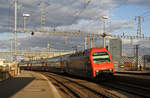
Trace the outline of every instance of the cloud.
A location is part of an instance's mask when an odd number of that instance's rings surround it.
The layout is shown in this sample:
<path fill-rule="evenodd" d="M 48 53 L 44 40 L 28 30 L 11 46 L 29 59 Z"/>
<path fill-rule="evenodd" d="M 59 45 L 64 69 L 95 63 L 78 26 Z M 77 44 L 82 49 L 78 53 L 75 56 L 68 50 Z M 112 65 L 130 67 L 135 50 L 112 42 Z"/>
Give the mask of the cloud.
<path fill-rule="evenodd" d="M 119 31 L 125 29 L 131 29 L 135 28 L 135 24 L 133 24 L 133 21 L 129 20 L 112 20 L 111 24 L 111 28 L 110 32 L 114 32 Z M 108 28 L 108 30 L 109 30 L 109 29 Z"/>
<path fill-rule="evenodd" d="M 91 21 L 89 20 L 94 20 L 97 18 L 95 17 L 100 17 L 104 15 L 108 15 L 109 16 L 111 10 L 122 4 L 130 4 L 145 5 L 149 5 L 150 3 L 150 1 L 148 0 L 43 0 L 49 2 L 49 5 L 45 4 L 46 26 L 46 27 L 55 26 L 53 25 L 60 26 L 69 26 L 71 25 L 78 24 L 79 20 L 84 21 L 85 19 Z M 23 28 L 23 19 L 22 14 L 24 13 L 28 13 L 31 15 L 27 20 L 27 26 L 28 28 L 32 28 L 34 29 L 35 27 L 38 28 L 40 27 L 40 19 L 41 9 L 40 0 L 23 0 L 19 2 L 18 15 L 19 22 L 18 25 L 19 28 Z M 1 25 L 7 26 L 6 25 L 9 20 L 5 17 L 9 15 L 8 14 L 9 2 L 5 0 L 1 0 L 0 7 L 1 8 L 0 11 L 2 13 L 0 17 L 4 20 L 0 20 Z M 13 17 L 13 8 L 11 5 L 11 14 Z M 11 18 L 11 23 L 13 23 L 13 18 Z M 4 27 L 3 31 L 6 30 Z M 11 3 L 13 3 L 12 0 Z M 126 26 L 125 28 L 127 28 Z"/>
<path fill-rule="evenodd" d="M 97 16 L 98 18 L 102 17 L 103 15 L 107 15 L 109 16 L 111 10 L 118 6 L 119 5 L 125 3 L 134 3 L 136 4 L 141 1 L 137 0 L 127 0 L 129 1 L 123 0 L 115 0 L 117 1 L 111 0 L 46 0 L 44 1 L 48 1 L 49 4 L 45 3 L 45 10 L 46 22 L 45 26 L 48 27 L 57 26 L 64 27 L 69 26 L 67 27 L 72 27 L 72 25 L 77 26 L 79 24 L 80 26 L 79 22 L 85 21 L 89 21 L 90 24 L 92 20 L 94 22 L 97 24 Z M 18 11 L 18 28 L 23 28 L 23 18 L 22 14 L 25 13 L 29 13 L 30 15 L 26 21 L 27 25 L 27 28 L 33 29 L 38 28 L 40 28 L 41 10 L 42 4 L 40 4 L 40 0 L 22 0 L 21 2 L 20 0 Z M 8 1 L 2 0 L 1 1 L 0 8 L 1 8 L 0 12 L 6 13 L 5 14 L 0 16 L 3 20 L 0 20 L 1 24 L 0 25 L 4 25 L 6 27 L 7 22 L 10 21 L 13 26 L 13 8 L 11 5 L 11 13 L 12 17 L 11 20 L 5 17 L 8 16 L 8 11 L 9 5 Z M 96 28 L 97 27 L 92 27 L 92 25 L 88 26 L 88 27 L 92 28 Z M 115 31 L 116 28 L 121 29 L 118 27 L 114 27 L 115 29 L 111 31 Z M 126 25 L 122 26 L 119 26 L 123 28 L 128 28 L 124 26 Z M 3 28 L 2 32 L 3 31 L 8 29 L 4 28 Z M 143 3 L 147 1 L 148 2 L 147 0 L 144 0 Z M 7 5 L 7 7 L 5 6 L 3 5 Z M 99 21 L 101 21 L 101 19 L 98 20 Z M 13 3 L 12 0 L 11 3 Z"/>
<path fill-rule="evenodd" d="M 93 19 L 97 14 L 99 17 L 99 13 L 101 13 L 101 15 L 108 14 L 108 8 L 112 8 L 113 6 L 112 1 L 110 0 L 105 1 L 101 2 L 98 1 L 100 0 L 91 0 L 91 3 L 89 4 L 87 4 L 88 0 L 76 0 L 78 1 L 68 0 L 66 3 L 66 0 L 56 0 L 54 1 L 50 1 L 49 3 L 50 5 L 45 8 L 46 12 L 46 22 L 47 26 L 56 25 L 71 25 L 77 23 L 79 20 L 84 19 Z M 22 0 L 23 4 L 19 4 L 19 5 L 23 5 L 18 9 L 18 14 L 20 14 L 20 19 L 23 19 L 22 16 L 22 14 L 20 13 L 27 13 L 31 14 L 31 17 L 29 17 L 28 21 L 32 21 L 32 23 L 28 24 L 30 28 L 30 25 L 33 26 L 36 24 L 39 24 L 35 26 L 40 26 L 40 22 L 41 6 L 43 5 L 39 5 L 37 4 L 41 3 L 36 0 Z M 102 5 L 105 4 L 105 8 L 103 7 L 98 7 Z M 22 21 L 20 20 L 22 22 L 24 21 L 22 20 Z M 20 11 L 24 11 L 22 12 Z"/>
<path fill-rule="evenodd" d="M 132 4 L 136 5 L 145 6 L 149 7 L 150 3 L 150 0 L 115 0 L 116 4 L 117 2 L 119 6 L 119 4 L 123 5 L 128 4 Z"/>
<path fill-rule="evenodd" d="M 50 5 L 45 4 L 45 12 L 46 20 L 45 29 L 49 29 L 53 30 L 53 27 L 56 26 L 56 31 L 61 31 L 78 32 L 79 30 L 83 33 L 103 33 L 103 20 L 100 18 L 105 15 L 111 16 L 111 15 L 110 11 L 119 6 L 124 4 L 134 4 L 142 6 L 146 6 L 150 5 L 150 0 L 48 0 Z M 40 35 L 38 34 L 33 36 L 21 34 L 19 34 L 18 37 L 19 45 L 18 43 L 18 48 L 20 49 L 24 49 L 27 47 L 37 50 L 46 50 L 47 44 L 49 41 L 51 44 L 53 49 L 72 49 L 73 44 L 74 45 L 81 44 L 82 48 L 84 48 L 84 39 L 82 38 L 75 38 L 75 41 L 73 38 L 69 38 L 70 42 L 67 46 L 64 43 L 64 37 L 58 37 L 54 36 L 50 37 L 44 34 Z M 40 29 L 40 21 L 41 9 L 40 0 L 19 0 L 18 13 L 18 28 L 21 29 L 23 28 L 23 18 L 22 13 L 26 13 L 30 14 L 30 18 L 29 16 L 26 21 L 26 25 L 27 29 Z M 1 17 L 0 24 L 0 32 L 8 32 L 8 26 L 15 27 L 13 26 L 14 20 L 13 22 L 14 16 L 13 8 L 12 4 L 11 6 L 10 14 L 9 12 L 9 4 L 7 0 L 1 0 L 0 3 L 0 14 L 1 12 L 0 19 Z M 107 22 L 106 27 L 107 32 L 117 32 L 124 29 L 130 29 L 134 28 L 134 24 L 129 20 L 112 20 L 111 25 Z M 10 48 L 10 45 L 1 40 L 0 43 L 2 45 L 4 45 L 3 48 Z M 9 18 L 9 14 L 12 16 Z M 56 39 L 59 39 L 57 43 Z M 11 1 L 11 4 L 13 0 L 8 0 Z M 10 30 L 13 31 L 13 29 Z M 90 1 L 92 2 L 87 2 Z"/>

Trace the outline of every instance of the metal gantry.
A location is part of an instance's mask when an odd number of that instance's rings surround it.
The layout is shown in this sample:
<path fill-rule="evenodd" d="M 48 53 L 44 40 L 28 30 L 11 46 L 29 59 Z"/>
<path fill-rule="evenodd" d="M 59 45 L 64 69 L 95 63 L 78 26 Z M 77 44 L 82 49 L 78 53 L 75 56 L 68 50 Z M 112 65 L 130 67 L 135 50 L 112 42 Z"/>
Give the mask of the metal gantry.
<path fill-rule="evenodd" d="M 37 33 L 38 32 L 42 33 L 46 33 L 51 35 L 62 36 L 66 37 L 67 34 L 67 36 L 76 37 L 83 37 L 88 38 L 84 40 L 86 41 L 87 39 L 87 47 L 85 44 L 85 48 L 89 47 L 90 45 L 90 48 L 93 48 L 94 43 L 92 42 L 96 39 L 95 38 L 97 39 L 99 37 L 103 37 L 104 38 L 108 37 L 113 38 L 118 38 L 118 37 L 123 39 L 127 39 L 134 40 L 132 39 L 143 40 L 150 40 L 150 37 L 138 36 L 129 36 L 122 34 L 124 35 L 120 35 L 108 34 L 107 32 L 107 35 L 104 31 L 104 33 L 90 33 L 76 32 L 56 32 L 55 30 L 55 32 L 43 30 L 17 30 L 17 32 L 23 32 L 34 33 L 32 32 Z M 66 44 L 67 42 L 66 41 L 68 40 L 65 40 Z"/>
<path fill-rule="evenodd" d="M 65 45 L 67 42 L 66 36 L 68 39 L 68 36 L 77 37 L 86 37 L 88 40 L 88 48 L 89 46 L 89 42 L 91 44 L 91 48 L 93 48 L 93 42 L 94 38 L 101 37 L 106 38 L 108 36 L 113 36 L 111 34 L 101 33 L 89 33 L 75 32 L 56 32 L 55 30 L 55 32 L 43 30 L 17 30 L 17 32 L 27 32 L 32 34 L 33 35 L 32 33 L 34 32 L 35 34 L 36 32 L 47 33 L 53 35 L 65 36 Z"/>
<path fill-rule="evenodd" d="M 150 40 L 150 37 L 138 36 L 132 36 L 124 35 L 126 36 L 122 35 L 112 35 L 112 37 L 119 37 L 123 39 L 131 39 L 144 40 Z"/>
<path fill-rule="evenodd" d="M 109 36 L 110 37 L 115 38 L 119 37 L 125 39 L 133 39 L 146 40 L 150 40 L 150 37 L 139 36 L 135 36 L 121 35 L 110 34 L 102 33 L 90 33 L 76 32 L 56 32 L 55 30 L 55 32 L 43 30 L 17 30 L 17 32 L 22 32 L 33 33 L 31 32 L 37 33 L 37 32 L 50 34 L 55 35 L 65 36 L 68 35 L 66 36 L 80 37 L 88 37 L 92 38 L 97 37 L 105 37 Z"/>
<path fill-rule="evenodd" d="M 33 33 L 31 32 L 37 33 L 37 32 L 50 34 L 55 35 L 59 35 L 64 36 L 68 35 L 66 36 L 80 37 L 99 37 L 108 36 L 112 36 L 112 34 L 96 33 L 89 33 L 75 32 L 58 32 L 54 31 L 56 32 L 51 31 L 41 30 L 17 30 L 17 32 L 22 32 Z"/>

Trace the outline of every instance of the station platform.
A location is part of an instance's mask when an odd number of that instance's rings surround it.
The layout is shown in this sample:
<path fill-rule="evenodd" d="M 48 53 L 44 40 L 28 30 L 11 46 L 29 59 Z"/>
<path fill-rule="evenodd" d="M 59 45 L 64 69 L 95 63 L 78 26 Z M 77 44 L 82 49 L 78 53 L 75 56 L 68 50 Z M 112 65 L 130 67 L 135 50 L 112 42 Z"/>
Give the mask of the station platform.
<path fill-rule="evenodd" d="M 19 75 L 13 78 L 11 78 L 2 82 L 0 82 L 0 98 L 61 98 L 61 97 L 56 89 L 48 79 L 44 76 L 38 73 L 29 71 L 22 71 Z"/>
<path fill-rule="evenodd" d="M 140 75 L 146 75 L 150 76 L 150 70 L 143 70 L 141 71 L 118 71 L 115 73 L 122 74 L 127 74 Z"/>

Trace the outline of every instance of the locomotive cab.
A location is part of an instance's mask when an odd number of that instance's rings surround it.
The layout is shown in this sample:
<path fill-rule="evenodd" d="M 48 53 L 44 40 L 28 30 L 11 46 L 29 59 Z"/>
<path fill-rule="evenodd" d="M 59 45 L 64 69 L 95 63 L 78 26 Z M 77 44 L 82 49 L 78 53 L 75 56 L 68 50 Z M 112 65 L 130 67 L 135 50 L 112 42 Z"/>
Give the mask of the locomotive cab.
<path fill-rule="evenodd" d="M 100 77 L 106 75 L 112 75 L 114 72 L 114 65 L 112 60 L 111 55 L 107 50 L 108 49 L 102 48 L 100 49 L 93 49 L 90 54 L 91 64 L 93 71 L 93 77 Z"/>

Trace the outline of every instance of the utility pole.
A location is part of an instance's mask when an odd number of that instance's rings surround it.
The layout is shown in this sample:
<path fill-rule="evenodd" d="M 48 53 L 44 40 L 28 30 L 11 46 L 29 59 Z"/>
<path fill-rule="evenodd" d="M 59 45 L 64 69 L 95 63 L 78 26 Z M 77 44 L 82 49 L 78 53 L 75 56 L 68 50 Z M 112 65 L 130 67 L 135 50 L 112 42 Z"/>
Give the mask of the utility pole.
<path fill-rule="evenodd" d="M 11 44 L 10 55 L 12 58 L 13 54 L 13 39 L 11 37 L 10 41 L 11 39 Z"/>
<path fill-rule="evenodd" d="M 139 20 L 138 21 L 137 33 L 137 37 L 142 35 L 142 27 L 141 27 L 143 20 L 144 22 L 144 17 L 142 16 L 137 16 L 136 15 L 135 20 Z"/>
<path fill-rule="evenodd" d="M 44 6 L 45 2 L 43 0 L 41 3 L 41 31 L 45 25 L 45 19 L 46 21 L 45 17 L 46 19 L 45 14 L 45 6 L 44 8 L 45 4 Z"/>
<path fill-rule="evenodd" d="M 14 27 L 15 39 L 15 56 L 17 53 L 17 5 L 18 1 L 16 0 L 14 2 Z"/>
<path fill-rule="evenodd" d="M 47 57 L 51 56 L 50 55 L 50 44 L 48 42 L 47 47 L 48 50 Z"/>
<path fill-rule="evenodd" d="M 50 44 L 49 43 L 47 44 L 48 52 L 50 52 Z"/>
<path fill-rule="evenodd" d="M 65 40 L 64 41 L 65 44 L 67 44 L 68 40 L 68 36 L 66 34 L 64 37 Z"/>
<path fill-rule="evenodd" d="M 89 48 L 90 40 L 89 36 L 88 38 L 87 36 L 87 48 Z"/>
<path fill-rule="evenodd" d="M 103 33 L 103 47 L 106 48 L 106 35 L 107 37 L 106 33 L 106 30 L 105 23 L 106 25 L 105 20 L 108 19 L 108 16 L 104 16 L 102 17 L 103 21 L 103 26 L 104 24 Z"/>
<path fill-rule="evenodd" d="M 45 8 L 46 5 L 49 5 L 49 3 L 44 1 L 41 1 L 40 6 L 41 4 L 41 29 L 42 31 L 46 23 L 46 19 Z"/>
<path fill-rule="evenodd" d="M 84 48 L 86 51 L 87 47 L 87 37 L 85 37 L 84 42 L 85 47 Z"/>
<path fill-rule="evenodd" d="M 135 50 L 136 54 L 136 69 L 138 69 L 139 60 L 138 56 L 140 55 L 138 55 L 139 45 L 137 45 L 135 46 L 136 52 Z"/>
<path fill-rule="evenodd" d="M 93 48 L 93 40 L 95 39 L 92 38 L 90 39 L 91 43 L 91 48 Z"/>

